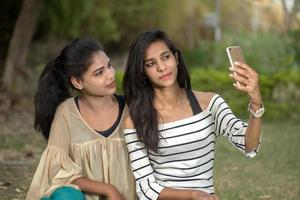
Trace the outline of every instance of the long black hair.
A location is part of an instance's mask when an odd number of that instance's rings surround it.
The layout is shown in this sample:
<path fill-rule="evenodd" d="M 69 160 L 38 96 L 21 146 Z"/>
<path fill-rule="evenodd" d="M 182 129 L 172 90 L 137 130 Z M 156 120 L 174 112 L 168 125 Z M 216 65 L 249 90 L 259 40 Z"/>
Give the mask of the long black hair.
<path fill-rule="evenodd" d="M 81 78 L 84 72 L 86 72 L 91 63 L 92 58 L 93 54 L 99 51 L 104 51 L 103 46 L 97 41 L 91 38 L 87 37 L 80 37 L 73 40 L 67 45 L 63 48 L 59 56 L 49 61 L 46 65 L 38 81 L 37 91 L 34 98 L 35 109 L 34 128 L 42 133 L 45 138 L 48 139 L 51 125 L 57 106 L 67 98 L 71 97 L 71 88 L 75 89 L 72 84 L 70 80 L 72 76 L 77 78 Z"/>
<path fill-rule="evenodd" d="M 189 75 L 182 56 L 180 52 L 164 32 L 160 30 L 153 30 L 155 31 L 150 31 L 140 34 L 130 47 L 130 50 L 123 79 L 123 85 L 124 93 L 129 109 L 131 117 L 138 135 L 148 149 L 154 151 L 158 150 L 159 135 L 158 126 L 158 116 L 157 111 L 153 105 L 154 91 L 151 83 L 146 76 L 144 68 L 144 59 L 145 53 L 150 44 L 156 41 L 163 41 L 168 47 L 174 55 L 177 55 L 178 61 L 178 72 L 177 79 L 178 83 L 181 88 L 190 89 L 191 87 Z"/>

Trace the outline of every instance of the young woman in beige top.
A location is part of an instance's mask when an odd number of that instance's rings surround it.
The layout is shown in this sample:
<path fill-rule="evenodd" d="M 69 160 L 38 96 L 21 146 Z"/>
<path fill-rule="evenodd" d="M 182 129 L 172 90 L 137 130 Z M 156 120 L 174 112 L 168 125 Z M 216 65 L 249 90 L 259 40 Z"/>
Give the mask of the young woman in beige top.
<path fill-rule="evenodd" d="M 39 80 L 37 92 L 35 98 L 35 128 L 40 131 L 48 141 L 47 147 L 43 153 L 27 195 L 28 200 L 46 199 L 101 200 L 105 199 L 114 200 L 132 200 L 136 198 L 134 182 L 128 158 L 127 148 L 123 136 L 123 131 L 121 125 L 126 112 L 124 97 L 116 96 L 115 73 L 110 61 L 101 44 L 90 38 L 82 37 L 74 40 L 63 49 L 58 57 L 50 61 L 46 66 Z M 70 93 L 70 87 L 78 91 L 79 96 L 74 98 Z"/>

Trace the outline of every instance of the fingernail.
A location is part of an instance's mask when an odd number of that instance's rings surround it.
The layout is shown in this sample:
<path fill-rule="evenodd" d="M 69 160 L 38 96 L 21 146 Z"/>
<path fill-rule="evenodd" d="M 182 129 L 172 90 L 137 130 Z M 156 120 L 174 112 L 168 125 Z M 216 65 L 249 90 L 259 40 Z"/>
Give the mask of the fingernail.
<path fill-rule="evenodd" d="M 233 71 L 235 69 L 233 67 L 229 67 L 229 70 Z"/>
<path fill-rule="evenodd" d="M 234 64 L 239 65 L 240 63 L 236 61 L 235 60 Z"/>

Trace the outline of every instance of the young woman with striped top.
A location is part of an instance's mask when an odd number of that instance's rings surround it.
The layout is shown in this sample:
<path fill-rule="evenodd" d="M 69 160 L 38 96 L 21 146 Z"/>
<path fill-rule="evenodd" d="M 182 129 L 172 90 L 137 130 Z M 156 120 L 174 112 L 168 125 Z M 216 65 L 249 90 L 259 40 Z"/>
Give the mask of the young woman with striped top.
<path fill-rule="evenodd" d="M 192 91 L 187 70 L 180 52 L 170 40 L 163 31 L 157 31 L 143 32 L 132 45 L 130 51 L 124 78 L 124 88 L 125 96 L 131 114 L 124 121 L 124 134 L 131 161 L 131 166 L 135 177 L 137 194 L 139 199 L 164 200 L 170 199 L 175 200 L 191 199 L 196 200 L 218 199 L 215 195 L 213 184 L 213 173 L 214 151 L 217 136 L 224 136 L 238 149 L 251 158 L 255 155 L 260 142 L 262 104 L 258 81 L 258 75 L 251 67 L 242 63 L 236 63 L 236 68 L 232 69 L 232 78 L 241 84 L 233 84 L 237 90 L 247 93 L 249 98 L 251 113 L 247 124 L 234 115 L 222 97 L 217 94 L 205 92 Z"/>

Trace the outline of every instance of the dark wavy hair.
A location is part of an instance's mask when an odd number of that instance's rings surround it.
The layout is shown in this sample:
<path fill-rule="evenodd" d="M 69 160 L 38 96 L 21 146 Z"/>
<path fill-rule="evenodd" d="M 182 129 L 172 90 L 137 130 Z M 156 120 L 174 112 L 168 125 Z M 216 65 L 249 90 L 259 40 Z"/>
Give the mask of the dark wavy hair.
<path fill-rule="evenodd" d="M 156 41 L 163 41 L 168 47 L 174 55 L 176 54 L 178 58 L 178 72 L 177 79 L 178 83 L 181 88 L 189 89 L 191 88 L 190 79 L 187 69 L 180 51 L 176 47 L 174 43 L 169 39 L 165 32 L 158 30 L 144 32 L 139 35 L 135 41 L 131 45 L 125 72 L 123 79 L 123 89 L 126 100 L 129 107 L 130 115 L 138 135 L 148 149 L 157 152 L 159 140 L 158 121 L 158 114 L 153 104 L 154 92 L 151 82 L 148 79 L 145 73 L 144 60 L 145 53 L 150 44 Z"/>
<path fill-rule="evenodd" d="M 71 93 L 71 89 L 75 89 L 72 84 L 70 80 L 72 76 L 77 78 L 81 78 L 84 72 L 86 72 L 92 61 L 91 59 L 94 53 L 100 51 L 104 51 L 103 46 L 97 41 L 91 38 L 87 37 L 80 37 L 73 40 L 63 48 L 59 56 L 49 61 L 46 65 L 39 79 L 36 93 L 34 99 L 35 110 L 34 127 L 36 130 L 41 132 L 46 139 L 48 139 L 51 125 L 57 106 L 66 99 L 72 96 Z"/>

